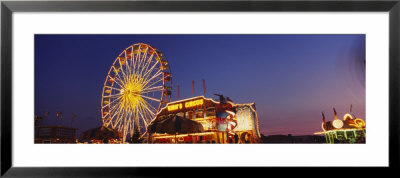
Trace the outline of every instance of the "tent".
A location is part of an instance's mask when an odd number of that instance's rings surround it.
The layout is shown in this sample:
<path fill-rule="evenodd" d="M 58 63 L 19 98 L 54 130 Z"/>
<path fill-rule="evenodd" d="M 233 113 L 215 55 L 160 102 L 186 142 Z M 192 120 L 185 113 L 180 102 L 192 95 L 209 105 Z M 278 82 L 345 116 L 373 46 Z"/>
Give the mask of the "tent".
<path fill-rule="evenodd" d="M 203 125 L 198 122 L 182 117 L 175 115 L 171 116 L 162 120 L 156 121 L 152 123 L 148 126 L 148 132 L 151 133 L 160 133 L 175 134 L 196 133 L 203 132 Z"/>
<path fill-rule="evenodd" d="M 101 126 L 96 128 L 90 129 L 80 134 L 80 139 L 83 140 L 93 140 L 91 139 L 98 140 L 104 140 L 117 139 L 121 139 L 122 137 L 122 133 L 117 130 L 109 128 L 104 126 Z"/>

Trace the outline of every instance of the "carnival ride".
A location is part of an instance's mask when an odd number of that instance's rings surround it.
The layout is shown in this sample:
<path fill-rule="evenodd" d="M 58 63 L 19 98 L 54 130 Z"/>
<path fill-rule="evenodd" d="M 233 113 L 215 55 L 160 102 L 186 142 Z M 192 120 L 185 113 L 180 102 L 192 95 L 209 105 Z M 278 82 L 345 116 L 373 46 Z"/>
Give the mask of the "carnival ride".
<path fill-rule="evenodd" d="M 138 43 L 130 46 L 123 50 L 114 61 L 109 70 L 103 87 L 101 103 L 101 113 L 103 126 L 115 129 L 122 133 L 124 143 L 128 138 L 132 139 L 134 137 L 143 138 L 147 131 L 148 124 L 155 118 L 157 112 L 171 100 L 172 79 L 170 67 L 166 58 L 163 53 L 152 46 L 142 43 Z"/>
<path fill-rule="evenodd" d="M 316 132 L 313 134 L 324 134 L 326 139 L 326 143 L 365 143 L 366 131 L 366 124 L 364 120 L 360 118 L 357 118 L 352 112 L 351 108 L 349 113 L 344 114 L 343 120 L 337 119 L 337 114 L 335 108 L 333 108 L 334 112 L 334 121 L 326 121 L 324 113 L 322 113 L 322 132 Z"/>

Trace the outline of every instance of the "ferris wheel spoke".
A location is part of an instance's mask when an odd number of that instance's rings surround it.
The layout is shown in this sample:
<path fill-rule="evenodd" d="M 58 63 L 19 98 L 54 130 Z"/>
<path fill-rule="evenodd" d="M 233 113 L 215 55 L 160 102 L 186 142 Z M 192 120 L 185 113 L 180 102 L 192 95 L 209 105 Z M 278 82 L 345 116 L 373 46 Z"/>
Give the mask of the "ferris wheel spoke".
<path fill-rule="evenodd" d="M 141 61 L 141 65 L 142 67 L 144 62 L 145 63 L 146 62 L 147 54 L 147 49 L 146 47 L 142 56 L 141 54 L 141 59 L 142 63 Z"/>
<path fill-rule="evenodd" d="M 146 101 L 143 104 L 142 102 L 142 107 L 146 109 L 145 110 L 147 114 L 149 117 L 148 122 L 150 122 L 153 118 L 154 120 L 154 118 L 156 114 L 155 114 L 157 111 L 153 106 Z"/>
<path fill-rule="evenodd" d="M 135 116 L 133 116 L 133 113 L 136 113 L 132 111 L 131 110 L 130 115 L 128 118 L 127 126 L 127 130 L 130 134 L 130 136 L 132 136 L 134 132 L 133 133 L 134 122 L 135 122 L 134 120 Z"/>
<path fill-rule="evenodd" d="M 142 106 L 147 113 L 151 118 L 155 116 L 156 110 L 153 109 L 155 109 L 150 103 L 145 100 L 144 101 L 142 104 L 141 102 Z"/>
<path fill-rule="evenodd" d="M 122 108 L 121 109 L 121 104 L 119 103 L 113 106 L 112 107 L 110 110 L 111 112 L 115 112 L 113 116 L 111 117 L 114 117 L 116 113 L 121 112 Z"/>
<path fill-rule="evenodd" d="M 162 74 L 163 71 L 160 69 L 159 68 L 156 72 L 152 73 L 153 71 L 150 72 L 142 78 L 144 78 L 143 82 L 144 81 L 149 81 L 153 79 L 149 76 L 156 77 L 157 77 L 157 76 Z"/>
<path fill-rule="evenodd" d="M 116 80 L 115 79 L 118 77 L 115 77 L 113 84 L 114 83 L 116 83 L 119 87 L 123 88 L 123 85 L 121 84 Z"/>
<path fill-rule="evenodd" d="M 125 115 L 127 113 L 123 112 L 122 112 L 121 116 L 118 118 L 117 123 L 118 123 L 117 126 L 119 131 L 122 131 L 123 127 L 122 129 L 123 126 Z"/>
<path fill-rule="evenodd" d="M 141 101 L 138 105 L 138 110 L 139 110 L 141 115 L 144 116 L 146 116 L 143 114 L 145 114 L 143 106 L 145 106 L 144 101 L 145 103 L 144 99 L 142 103 Z"/>
<path fill-rule="evenodd" d="M 149 67 L 153 61 L 153 59 L 154 53 L 150 55 L 147 60 L 146 64 L 143 69 L 146 69 L 146 72 L 149 68 Z M 157 61 L 156 62 L 157 64 Z"/>
<path fill-rule="evenodd" d="M 130 131 L 130 136 L 133 137 L 134 131 L 133 127 L 134 127 L 133 121 L 132 123 L 131 121 L 129 125 Z"/>
<path fill-rule="evenodd" d="M 130 75 L 136 75 L 137 73 L 136 63 L 138 62 L 136 58 L 135 59 L 135 55 L 132 55 L 131 61 L 130 63 L 130 67 L 129 65 L 130 69 Z"/>
<path fill-rule="evenodd" d="M 158 102 L 160 102 L 162 101 L 151 97 L 139 94 L 135 94 L 133 95 L 138 95 L 144 98 Z"/>
<path fill-rule="evenodd" d="M 135 115 L 136 116 L 132 117 L 134 121 L 133 123 L 132 123 L 134 127 L 137 127 L 140 131 L 140 125 L 139 124 L 141 123 L 136 122 L 139 120 L 140 114 L 140 109 L 138 105 L 136 109 Z"/>
<path fill-rule="evenodd" d="M 122 65 L 126 67 L 121 67 L 122 71 L 124 71 L 125 75 L 126 78 L 128 76 L 131 75 L 130 66 L 129 67 L 130 63 L 130 62 L 128 58 L 127 59 L 126 50 L 124 53 L 125 59 L 125 63 L 126 64 Z"/>
<path fill-rule="evenodd" d="M 146 79 L 143 83 L 145 86 L 149 84 L 148 83 L 157 78 L 160 77 L 162 81 L 162 75 L 161 77 L 159 76 L 163 73 L 161 72 L 157 72 L 159 73 L 153 74 L 155 75 L 150 78 L 151 79 Z"/>
<path fill-rule="evenodd" d="M 131 61 L 132 61 L 132 68 L 134 72 L 132 73 L 135 74 L 136 74 L 137 67 L 136 66 L 138 62 L 137 58 L 138 54 L 135 54 L 133 53 Z M 134 48 L 132 47 L 133 52 L 134 50 Z M 140 47 L 141 46 L 137 47 L 140 48 Z"/>
<path fill-rule="evenodd" d="M 109 98 L 114 97 L 120 97 L 124 94 L 121 93 L 116 94 L 109 95 L 106 97 L 111 97 Z"/>
<path fill-rule="evenodd" d="M 102 108 L 104 108 L 112 104 L 117 101 L 119 101 L 120 98 L 122 98 L 122 94 L 120 97 L 112 99 L 114 100 L 109 103 L 103 106 Z M 110 97 L 110 99 L 111 99 L 111 98 Z"/>
<path fill-rule="evenodd" d="M 118 125 L 120 123 L 121 119 L 122 118 L 124 113 L 122 112 L 123 110 L 122 106 L 121 108 L 121 103 L 118 103 L 117 106 L 117 108 L 113 117 L 112 118 L 113 120 L 116 115 L 117 114 L 118 114 L 115 120 L 114 127 Z"/>
<path fill-rule="evenodd" d="M 139 125 L 138 123 L 139 126 L 141 122 L 142 124 L 143 122 L 144 128 L 145 129 L 147 129 L 148 125 L 148 117 L 150 117 L 145 114 L 142 114 L 145 116 L 141 117 L 141 119 L 138 118 L 139 122 L 138 120 Z"/>
<path fill-rule="evenodd" d="M 126 50 L 125 51 L 125 55 L 127 59 L 127 63 L 128 71 L 129 74 L 127 75 L 132 75 L 133 71 L 133 68 L 131 66 L 133 62 L 132 57 L 133 59 L 134 54 L 133 56 L 133 48 L 129 49 L 131 50 L 131 55 L 128 60 L 128 56 Z"/>
<path fill-rule="evenodd" d="M 147 125 L 155 118 L 155 116 L 154 112 L 151 112 L 148 107 L 146 103 L 142 103 L 142 105 L 141 106 L 146 116 L 147 117 L 143 117 L 142 120 L 145 124 L 146 125 L 146 129 L 147 129 Z"/>
<path fill-rule="evenodd" d="M 136 58 L 137 62 L 135 66 L 136 66 L 136 72 L 138 70 L 141 62 L 141 54 L 140 49 L 141 51 L 140 47 L 140 45 L 138 51 L 139 49 L 139 51 L 136 56 Z"/>
<path fill-rule="evenodd" d="M 145 126 L 146 131 L 147 129 L 147 127 L 150 122 L 155 118 L 155 115 L 152 115 L 148 110 L 147 112 L 146 107 L 147 106 L 143 105 L 141 106 L 142 110 L 143 114 L 144 112 L 143 116 L 144 115 L 141 119 L 141 120 L 144 124 Z"/>
<path fill-rule="evenodd" d="M 163 79 L 161 78 L 159 79 L 154 81 L 150 83 L 147 83 L 144 88 L 144 90 L 148 89 L 148 88 L 152 87 L 156 84 L 163 81 Z"/>
<path fill-rule="evenodd" d="M 147 54 L 147 52 L 149 48 L 147 47 L 144 52 L 144 54 L 140 57 L 142 58 L 141 61 L 142 61 L 139 68 L 140 75 L 142 75 L 144 70 L 144 68 L 147 64 L 150 59 Z"/>
<path fill-rule="evenodd" d="M 112 111 L 113 113 L 113 108 L 109 109 L 107 114 L 103 115 L 102 114 L 102 118 L 106 118 L 107 116 L 111 116 Z M 107 106 L 103 106 L 102 110 L 105 110 L 103 109 L 107 108 Z M 115 107 L 114 105 L 113 107 Z"/>
<path fill-rule="evenodd" d="M 144 53 L 144 54 L 140 56 L 140 61 L 141 61 L 139 66 L 138 67 L 138 68 L 139 74 L 140 72 L 143 68 L 144 63 L 145 65 L 146 60 L 145 60 L 147 55 L 146 54 L 148 53 Z"/>
<path fill-rule="evenodd" d="M 126 72 L 125 74 L 127 62 L 125 60 L 125 62 L 123 65 L 120 61 L 120 70 L 124 77 L 124 79 L 127 75 Z M 121 57 L 120 55 L 119 58 Z"/>
<path fill-rule="evenodd" d="M 139 54 L 137 54 L 139 53 L 135 54 L 131 57 L 133 57 L 132 60 L 132 65 L 135 72 L 133 73 L 136 74 L 137 68 L 138 62 L 139 64 L 138 57 Z"/>
<path fill-rule="evenodd" d="M 124 126 L 124 130 L 126 130 L 126 132 L 129 128 L 129 122 L 131 121 L 131 117 L 132 115 L 131 111 L 128 110 L 126 113 L 126 117 L 124 119 L 124 123 L 123 121 Z"/>
<path fill-rule="evenodd" d="M 145 113 L 142 115 L 145 115 L 140 118 L 142 119 L 139 119 L 139 124 L 140 122 L 143 123 L 145 129 L 147 130 L 149 120 L 151 120 L 148 118 L 152 118 L 148 115 L 149 114 L 143 111 L 141 112 Z"/>
<path fill-rule="evenodd" d="M 110 111 L 110 115 L 109 113 L 110 117 L 108 118 L 110 118 L 110 122 L 112 127 L 113 127 L 113 129 L 115 124 L 111 121 L 115 121 L 114 118 L 117 113 L 118 115 L 118 112 L 114 112 L 112 116 Z M 107 116 L 107 115 L 106 114 L 106 116 Z"/>
<path fill-rule="evenodd" d="M 162 91 L 164 87 L 162 86 L 157 86 L 155 87 L 147 88 L 142 90 L 141 93 L 142 94 L 151 92 Z"/>
<path fill-rule="evenodd" d="M 157 60 L 152 66 L 143 76 L 144 78 L 148 78 L 148 75 L 151 74 L 151 73 L 157 65 L 159 63 Z"/>
<path fill-rule="evenodd" d="M 120 76 L 118 73 L 115 77 L 115 79 L 119 79 L 118 80 L 120 83 L 119 83 L 118 83 L 121 88 L 123 86 L 120 84 L 121 83 L 124 83 L 124 80 L 120 78 Z M 115 81 L 116 81 L 116 80 L 115 80 Z"/>
<path fill-rule="evenodd" d="M 126 78 L 127 75 L 126 75 L 124 71 L 123 64 L 120 68 L 120 70 L 123 76 L 121 77 Z M 118 73 L 118 75 L 119 75 L 119 74 Z"/>
<path fill-rule="evenodd" d="M 110 86 L 104 86 L 110 89 L 112 89 L 116 90 L 121 91 L 121 89 Z"/>
<path fill-rule="evenodd" d="M 138 110 L 139 115 L 143 118 L 145 117 L 143 110 L 141 106 L 139 106 L 139 112 Z M 137 117 L 136 119 L 138 120 L 140 118 Z"/>
<path fill-rule="evenodd" d="M 132 74 L 131 66 L 129 65 L 131 65 L 131 61 L 128 62 L 128 60 L 126 60 L 126 64 L 125 67 L 126 65 L 125 69 L 126 67 L 127 76 L 131 76 Z"/>
<path fill-rule="evenodd" d="M 145 114 L 143 114 L 147 116 L 145 117 L 143 117 L 143 119 L 146 123 L 146 124 L 154 118 L 155 116 L 154 112 L 151 111 L 145 103 L 144 102 L 141 106 L 142 109 Z"/>
<path fill-rule="evenodd" d="M 144 56 L 143 54 L 143 62 L 141 66 L 140 73 L 140 74 L 142 77 L 145 71 L 146 69 L 147 71 L 149 64 L 150 66 L 152 54 L 151 57 L 147 58 L 147 52 Z"/>
<path fill-rule="evenodd" d="M 155 116 L 155 114 L 157 111 L 158 110 L 151 105 L 151 104 L 146 101 L 145 101 L 144 105 L 145 103 L 146 107 L 153 116 Z"/>

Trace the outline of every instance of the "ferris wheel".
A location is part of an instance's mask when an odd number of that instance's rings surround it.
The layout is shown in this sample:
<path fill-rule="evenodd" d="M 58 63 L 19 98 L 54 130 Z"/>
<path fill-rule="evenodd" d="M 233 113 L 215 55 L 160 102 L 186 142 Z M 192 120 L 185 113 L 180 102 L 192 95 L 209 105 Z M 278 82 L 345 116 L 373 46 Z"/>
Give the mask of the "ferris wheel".
<path fill-rule="evenodd" d="M 172 79 L 171 71 L 168 62 L 162 52 L 147 44 L 138 43 L 130 46 L 123 50 L 115 60 L 109 70 L 103 87 L 101 103 L 101 109 L 102 121 L 104 126 L 119 130 L 123 136 L 123 142 L 129 137 L 138 136 L 143 137 L 147 130 L 147 126 L 155 117 L 158 111 L 171 100 Z"/>

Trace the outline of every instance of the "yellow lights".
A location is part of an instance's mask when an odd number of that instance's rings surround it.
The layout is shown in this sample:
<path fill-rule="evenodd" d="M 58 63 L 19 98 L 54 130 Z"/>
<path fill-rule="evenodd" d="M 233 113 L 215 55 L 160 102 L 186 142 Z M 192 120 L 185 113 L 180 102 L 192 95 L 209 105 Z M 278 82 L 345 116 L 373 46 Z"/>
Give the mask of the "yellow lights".
<path fill-rule="evenodd" d="M 185 102 L 185 107 L 188 108 L 198 106 L 203 105 L 204 101 L 203 103 L 203 99 L 200 99 L 196 100 Z"/>
<path fill-rule="evenodd" d="M 335 128 L 342 128 L 344 124 L 343 125 L 343 121 L 339 120 L 334 120 L 332 124 Z"/>
<path fill-rule="evenodd" d="M 139 104 L 144 102 L 144 101 L 140 94 L 143 88 L 140 77 L 136 75 L 132 75 L 126 77 L 125 81 L 123 81 L 123 87 L 120 91 L 121 97 L 120 103 L 122 109 L 132 110 L 136 109 Z"/>
<path fill-rule="evenodd" d="M 357 118 L 353 120 L 353 119 L 352 115 L 348 114 L 345 114 L 343 121 L 344 119 L 344 121 L 349 120 L 350 122 L 349 121 L 349 126 L 357 127 L 358 128 L 365 127 L 365 121 L 360 118 Z"/>
<path fill-rule="evenodd" d="M 358 118 L 354 120 L 354 124 L 351 124 L 351 125 L 356 127 L 359 128 L 365 127 L 366 123 L 365 125 L 365 121 L 359 118 Z"/>
<path fill-rule="evenodd" d="M 351 119 L 352 121 L 353 117 L 352 115 L 347 113 L 347 114 L 344 115 L 343 120 L 345 121 L 349 119 Z"/>
<path fill-rule="evenodd" d="M 183 106 L 182 103 L 177 103 L 179 104 L 175 104 L 167 106 L 168 111 L 174 111 L 180 109 L 182 109 Z"/>
<path fill-rule="evenodd" d="M 157 133 L 153 134 L 153 138 L 155 139 L 166 138 L 173 138 L 177 137 L 177 138 L 181 137 L 192 136 L 196 136 L 211 135 L 215 134 L 217 132 L 205 132 L 201 133 L 197 133 L 183 134 L 178 134 L 174 135 L 164 134 Z"/>
<path fill-rule="evenodd" d="M 182 137 L 178 137 L 178 141 L 181 142 L 185 141 L 184 140 L 184 138 Z"/>
<path fill-rule="evenodd" d="M 237 131 L 244 131 L 253 130 L 254 126 L 254 121 L 255 123 L 253 116 L 254 118 L 255 111 L 254 113 L 252 109 L 251 111 L 251 106 L 247 105 L 239 105 L 241 106 L 237 106 L 237 111 L 235 115 L 235 120 L 236 118 L 237 126 L 232 130 Z M 229 113 L 231 112 L 226 111 Z"/>
<path fill-rule="evenodd" d="M 314 135 L 326 134 L 330 133 L 334 133 L 340 131 L 361 131 L 365 129 L 346 128 L 342 128 L 342 129 L 329 130 L 320 132 L 314 132 Z"/>
<path fill-rule="evenodd" d="M 185 108 L 195 107 L 196 106 L 200 106 L 204 104 L 204 100 L 202 99 L 196 99 L 198 100 L 188 101 L 184 102 L 184 104 L 180 103 L 169 105 L 167 106 L 167 110 L 169 111 L 173 111 L 181 109 L 183 109 L 183 106 L 185 106 Z"/>

